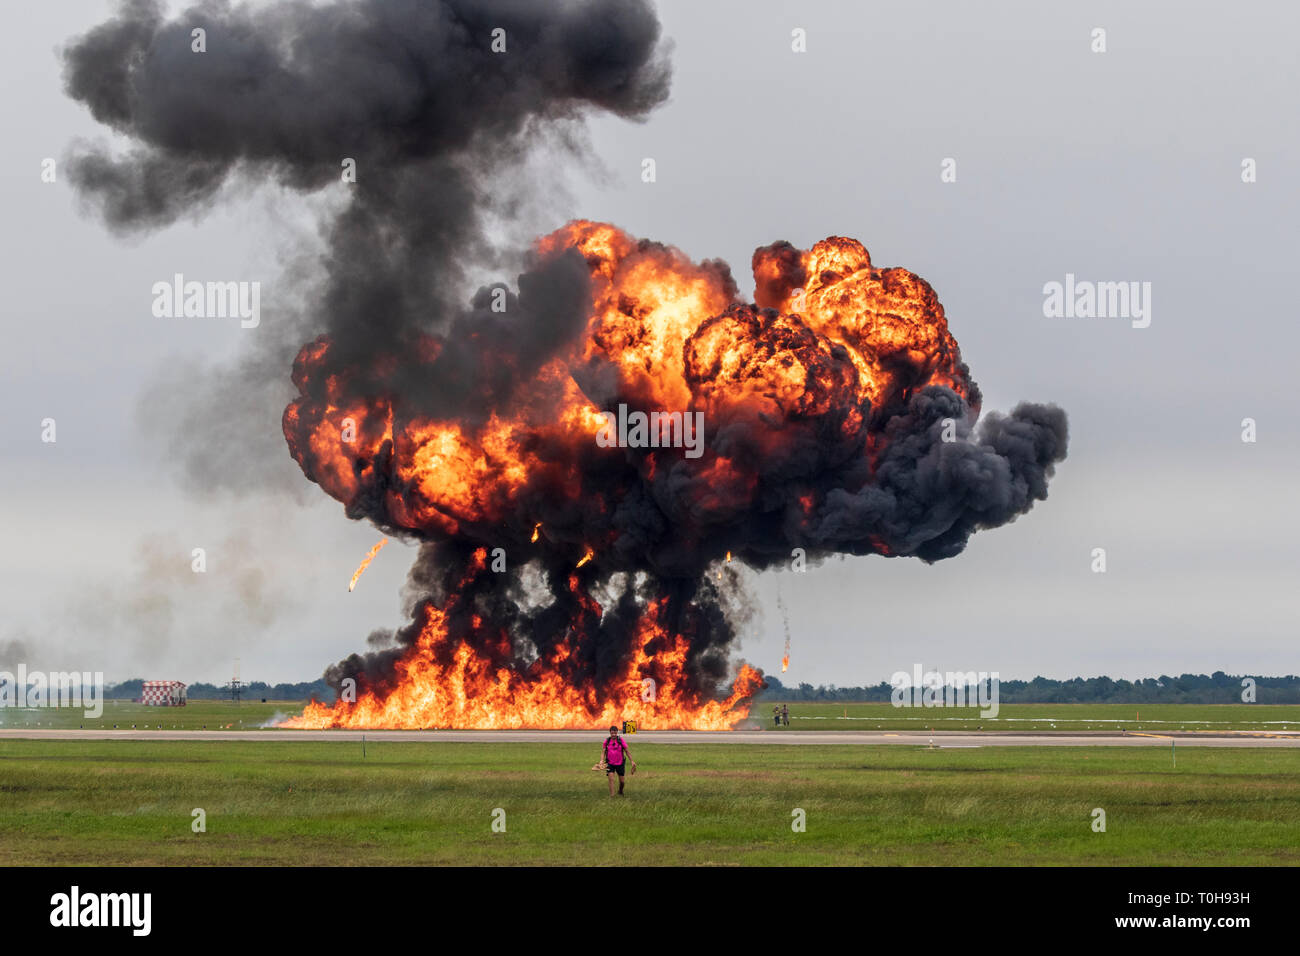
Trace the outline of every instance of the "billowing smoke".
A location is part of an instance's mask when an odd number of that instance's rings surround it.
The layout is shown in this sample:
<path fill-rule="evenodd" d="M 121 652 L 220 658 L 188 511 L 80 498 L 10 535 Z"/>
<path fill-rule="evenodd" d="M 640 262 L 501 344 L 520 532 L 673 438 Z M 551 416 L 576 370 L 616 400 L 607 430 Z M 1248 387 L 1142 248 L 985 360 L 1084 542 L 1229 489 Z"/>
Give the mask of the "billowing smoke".
<path fill-rule="evenodd" d="M 715 696 L 730 670 L 729 649 L 738 617 L 731 557 L 757 570 L 844 554 L 914 556 L 930 562 L 958 554 L 975 531 L 1011 522 L 1047 495 L 1047 481 L 1066 452 L 1066 416 L 1056 407 L 1029 404 L 979 421 L 980 398 L 932 288 L 906 269 L 877 269 L 859 242 L 833 237 L 805 252 L 781 242 L 755 252 L 756 303 L 744 302 L 724 262 L 693 263 L 674 248 L 581 220 L 538 240 L 515 287 L 485 287 L 464 306 L 454 296 L 468 269 L 497 255 L 483 232 L 501 173 L 543 133 L 598 108 L 636 119 L 665 98 L 668 85 L 655 18 L 643 2 L 532 3 L 456 1 L 277 6 L 257 12 L 211 5 L 164 23 L 155 4 L 134 3 L 68 53 L 68 90 L 138 143 L 139 155 L 120 161 L 85 153 L 72 168 L 78 184 L 118 229 L 157 226 L 215 198 L 229 181 L 269 179 L 306 191 L 335 180 L 340 155 L 356 157 L 361 171 L 350 202 L 331 227 L 327 283 L 292 371 L 297 396 L 284 411 L 283 433 L 300 468 L 357 518 L 423 545 L 409 581 L 419 597 L 409 627 L 329 670 L 335 683 L 356 679 L 361 700 L 308 711 L 306 725 L 403 726 L 581 726 L 633 715 L 647 726 L 727 726 Z M 206 26 L 208 54 L 190 53 L 190 28 Z M 743 672 L 727 708 L 755 686 Z M 506 53 L 491 52 L 495 28 L 505 29 Z"/>
<path fill-rule="evenodd" d="M 305 474 L 346 505 L 348 514 L 426 542 L 413 579 L 429 598 L 390 649 L 344 662 L 330 673 L 336 683 L 351 677 L 371 693 L 364 706 L 314 713 L 307 722 L 419 727 L 427 722 L 501 726 L 502 715 L 430 705 L 454 688 L 468 688 L 527 723 L 569 727 L 588 715 L 625 715 L 630 685 L 644 675 L 676 689 L 689 714 L 670 718 L 691 727 L 690 706 L 704 702 L 727 673 L 735 620 L 725 602 L 735 589 L 731 558 L 755 569 L 814 564 L 833 554 L 912 556 L 931 562 L 958 554 L 975 531 L 1007 524 L 1047 496 L 1047 481 L 1067 451 L 1066 415 L 1056 407 L 1028 404 L 979 420 L 979 394 L 932 288 L 906 269 L 875 269 L 860 242 L 833 237 L 804 252 L 784 244 L 758 249 L 753 262 L 762 305 L 743 302 L 728 268 L 715 260 L 696 264 L 671 247 L 633 237 L 607 224 L 576 221 L 539 240 L 516 299 L 501 292 L 502 312 L 492 313 L 484 292 L 447 336 L 428 335 L 365 366 L 338 362 L 328 335 L 304 345 L 293 370 L 300 396 L 285 410 L 284 433 Z M 680 640 L 685 647 L 680 669 L 665 674 L 652 659 Z M 559 688 L 585 692 L 548 710 Z M 543 302 L 561 303 L 539 333 Z M 663 727 L 663 709 L 647 708 L 643 717 Z"/>
<path fill-rule="evenodd" d="M 636 121 L 668 97 L 669 73 L 658 21 L 646 0 L 384 0 L 239 6 L 216 0 L 195 4 L 169 20 L 160 0 L 125 0 L 116 16 L 75 41 L 65 53 L 65 89 L 101 122 L 132 141 L 124 156 L 81 143 L 66 163 L 69 180 L 116 233 L 137 233 L 197 215 L 249 187 L 272 182 L 307 194 L 341 186 L 344 159 L 356 163 L 346 206 L 329 224 L 321 270 L 328 278 L 292 316 L 283 308 L 257 331 L 257 346 L 238 367 L 219 370 L 197 383 L 189 369 L 179 372 L 171 402 L 156 394 L 141 413 L 167 431 L 193 482 L 236 488 L 275 481 L 283 447 L 271 427 L 287 399 L 285 370 L 303 341 L 325 331 L 333 337 L 339 358 L 366 364 L 376 348 L 389 350 L 418 330 L 445 328 L 460 311 L 465 275 L 497 255 L 485 232 L 552 198 L 560 184 L 530 182 L 527 156 L 544 145 L 582 156 L 582 116 L 604 110 Z M 238 424 L 220 432 L 204 420 L 212 407 L 237 410 Z M 203 30 L 203 52 L 196 52 L 194 30 Z M 183 390 L 206 392 L 188 403 Z"/>

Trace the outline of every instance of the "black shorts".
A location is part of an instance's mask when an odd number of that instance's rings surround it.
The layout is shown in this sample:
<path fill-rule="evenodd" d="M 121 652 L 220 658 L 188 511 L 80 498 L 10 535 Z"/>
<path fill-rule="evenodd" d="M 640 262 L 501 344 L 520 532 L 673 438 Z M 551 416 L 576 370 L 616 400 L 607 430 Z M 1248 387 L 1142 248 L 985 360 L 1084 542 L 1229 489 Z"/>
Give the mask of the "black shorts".
<path fill-rule="evenodd" d="M 621 777 L 625 775 L 625 764 L 621 763 L 616 765 L 612 764 L 607 764 L 607 773 L 616 773 Z"/>

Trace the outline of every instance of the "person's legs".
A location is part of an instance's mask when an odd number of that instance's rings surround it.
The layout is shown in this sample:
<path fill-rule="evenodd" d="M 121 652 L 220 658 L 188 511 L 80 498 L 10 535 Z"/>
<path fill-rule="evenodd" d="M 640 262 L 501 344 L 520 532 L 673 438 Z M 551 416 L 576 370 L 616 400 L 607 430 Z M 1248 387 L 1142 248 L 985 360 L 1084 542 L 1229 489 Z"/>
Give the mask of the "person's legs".
<path fill-rule="evenodd" d="M 609 786 L 609 793 L 611 796 L 615 795 L 615 781 L 616 775 L 612 770 L 607 774 Z"/>
<path fill-rule="evenodd" d="M 619 774 L 618 793 L 623 796 L 624 790 L 624 786 L 625 778 L 623 774 Z"/>

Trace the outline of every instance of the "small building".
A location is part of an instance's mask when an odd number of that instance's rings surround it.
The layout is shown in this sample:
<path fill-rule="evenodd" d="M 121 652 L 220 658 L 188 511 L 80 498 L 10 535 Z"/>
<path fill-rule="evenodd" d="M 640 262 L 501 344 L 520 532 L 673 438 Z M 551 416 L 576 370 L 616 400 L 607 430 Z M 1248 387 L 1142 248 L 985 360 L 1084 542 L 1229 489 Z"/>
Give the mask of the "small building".
<path fill-rule="evenodd" d="M 185 706 L 187 701 L 186 694 L 186 684 L 179 681 L 144 681 L 142 695 L 139 702 L 149 706 Z"/>

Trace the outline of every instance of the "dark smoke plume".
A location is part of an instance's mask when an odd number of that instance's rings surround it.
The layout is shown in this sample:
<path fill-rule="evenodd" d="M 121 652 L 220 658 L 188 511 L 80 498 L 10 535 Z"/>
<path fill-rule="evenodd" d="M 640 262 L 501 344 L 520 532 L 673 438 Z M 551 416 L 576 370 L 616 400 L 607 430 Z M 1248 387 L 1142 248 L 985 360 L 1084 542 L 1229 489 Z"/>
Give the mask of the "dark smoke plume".
<path fill-rule="evenodd" d="M 424 544 L 410 578 L 415 618 L 387 647 L 351 657 L 328 672 L 380 695 L 395 688 L 397 663 L 421 639 L 423 614 L 438 608 L 449 640 L 428 651 L 448 668 L 457 643 L 468 643 L 493 666 L 521 673 L 569 645 L 560 677 L 604 702 L 652 605 L 666 632 L 689 640 L 689 691 L 703 700 L 726 674 L 735 618 L 726 606 L 735 575 L 708 571 L 728 551 L 752 568 L 775 568 L 800 547 L 813 562 L 834 554 L 882 554 L 934 561 L 958 554 L 975 531 L 1011 522 L 1047 495 L 1047 480 L 1067 452 L 1066 415 L 1055 407 L 1025 404 L 977 423 L 979 397 L 928 285 L 908 272 L 853 265 L 852 241 L 838 240 L 828 256 L 872 290 L 882 322 L 901 322 L 890 303 L 914 304 L 942 335 L 889 355 L 883 342 L 860 346 L 895 385 L 876 397 L 846 347 L 788 309 L 767 308 L 809 279 L 834 286 L 834 268 L 804 277 L 801 253 L 784 243 L 767 248 L 773 269 L 759 277 L 758 305 L 741 302 L 725 263 L 693 265 L 667 246 L 621 237 L 620 261 L 653 261 L 712 288 L 710 305 L 676 357 L 650 356 L 706 414 L 705 455 L 698 459 L 631 448 L 614 451 L 547 430 L 563 407 L 544 369 L 553 358 L 586 357 L 569 365 L 573 380 L 596 407 L 656 408 L 654 388 L 628 377 L 618 321 L 636 322 L 651 305 L 625 293 L 611 298 L 612 326 L 591 332 L 592 297 L 605 278 L 595 257 L 571 247 L 532 256 L 514 291 L 482 288 L 467 307 L 457 301 L 467 273 L 499 256 L 485 232 L 489 217 L 530 199 L 502 183 L 534 144 L 556 131 L 571 143 L 582 114 L 599 109 L 637 120 L 667 97 L 668 76 L 656 18 L 642 0 L 555 3 L 518 0 L 384 0 L 323 6 L 289 3 L 255 11 L 211 2 L 165 22 L 158 4 L 136 0 L 67 53 L 67 90 L 136 145 L 125 160 L 85 151 L 70 166 L 76 185 L 118 231 L 155 228 L 219 200 L 224 189 L 269 180 L 306 193 L 335 183 L 343 156 L 357 159 L 358 181 L 329 230 L 325 285 L 294 332 L 305 345 L 292 369 L 297 396 L 284 414 L 284 436 L 305 474 L 346 503 L 347 514 Z M 448 519 L 410 471 L 424 424 L 453 422 L 464 437 L 506 412 L 520 416 L 528 475 Z M 364 410 L 355 452 L 321 447 L 339 408 Z M 529 559 L 497 574 L 479 555 L 498 546 Z M 206 28 L 208 53 L 190 53 L 190 29 Z M 507 54 L 489 50 L 495 28 L 506 30 Z M 781 377 L 803 369 L 793 398 Z M 504 293 L 506 312 L 490 307 Z"/>
<path fill-rule="evenodd" d="M 131 151 L 121 158 L 81 144 L 67 162 L 68 178 L 117 233 L 141 232 L 201 213 L 233 190 L 270 181 L 305 193 L 339 185 L 344 158 L 356 160 L 357 181 L 349 185 L 348 204 L 329 227 L 322 267 L 327 285 L 313 292 L 294 321 L 265 322 L 255 355 L 196 384 L 210 393 L 187 405 L 153 400 L 142 414 L 170 425 L 173 439 L 189 458 L 189 478 L 237 488 L 274 473 L 265 459 L 285 460 L 275 425 L 193 437 L 206 408 L 235 409 L 248 425 L 275 424 L 288 397 L 283 374 L 302 342 L 322 332 L 333 336 L 339 361 L 362 365 L 421 330 L 444 329 L 463 311 L 458 297 L 468 270 L 497 255 L 484 232 L 491 217 L 508 217 L 559 186 L 514 181 L 531 148 L 543 142 L 580 150 L 582 116 L 596 110 L 638 120 L 668 97 L 669 70 L 656 16 L 645 0 L 364 0 L 317 5 L 294 1 L 256 9 L 213 0 L 195 5 L 168 21 L 158 0 L 125 0 L 115 17 L 75 41 L 65 53 L 65 89 L 101 123 L 131 138 Z M 206 52 L 192 52 L 192 29 L 206 30 Z M 495 30 L 504 30 L 505 52 L 492 52 Z"/>
<path fill-rule="evenodd" d="M 67 164 L 69 179 L 116 233 L 142 232 L 202 213 L 232 189 L 272 182 L 307 193 L 339 183 L 343 158 L 356 160 L 357 175 L 344 210 L 329 226 L 323 270 L 328 279 L 294 321 L 269 330 L 245 361 L 196 382 L 188 368 L 174 384 L 207 390 L 195 403 L 167 399 L 170 381 L 152 390 L 148 414 L 171 425 L 173 448 L 187 457 L 190 479 L 239 487 L 275 474 L 266 461 L 285 461 L 279 420 L 288 396 L 286 371 L 304 339 L 328 334 L 339 367 L 371 369 L 427 331 L 450 332 L 447 374 L 434 381 L 403 381 L 400 368 L 372 385 L 404 391 L 431 413 L 482 417 L 580 323 L 587 275 L 578 262 L 561 260 L 521 280 L 507 329 L 487 309 L 484 289 L 468 311 L 455 300 L 469 269 L 497 255 L 484 232 L 490 216 L 508 214 L 556 185 L 530 187 L 509 181 L 531 149 L 543 141 L 580 149 L 582 116 L 600 110 L 638 121 L 668 97 L 670 72 L 657 18 L 646 0 L 364 0 L 317 5 L 294 1 L 256 8 L 209 0 L 168 19 L 159 0 L 123 0 L 116 16 L 75 41 L 65 52 L 65 89 L 104 125 L 131 138 L 131 152 L 118 158 L 101 148 L 79 145 Z M 482 335 L 508 346 L 512 361 L 478 362 Z M 212 408 L 236 409 L 238 422 L 208 420 Z M 193 52 L 191 31 L 206 30 L 206 52 Z M 505 53 L 491 49 L 497 30 L 504 30 Z M 417 564 L 412 581 L 437 575 Z"/>

